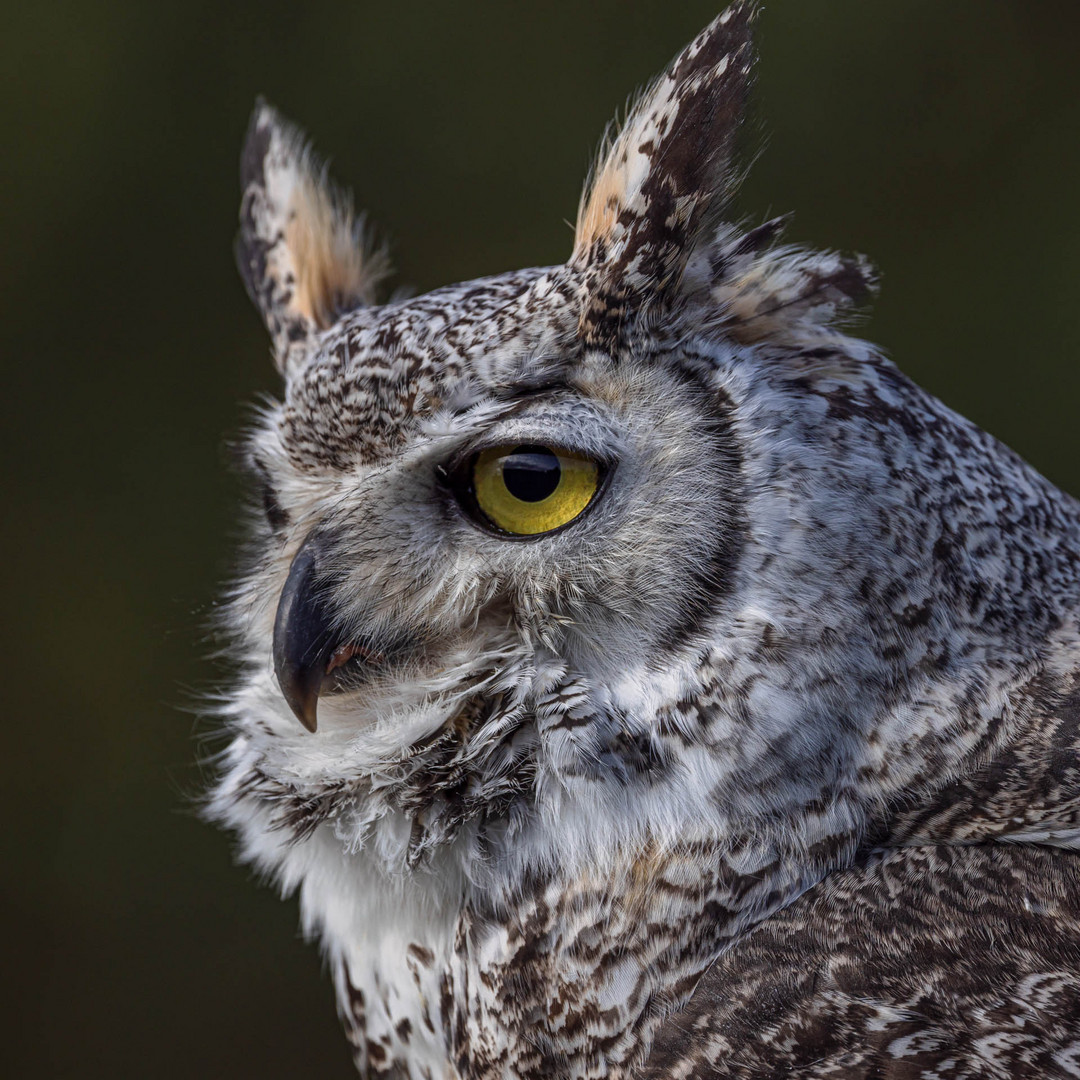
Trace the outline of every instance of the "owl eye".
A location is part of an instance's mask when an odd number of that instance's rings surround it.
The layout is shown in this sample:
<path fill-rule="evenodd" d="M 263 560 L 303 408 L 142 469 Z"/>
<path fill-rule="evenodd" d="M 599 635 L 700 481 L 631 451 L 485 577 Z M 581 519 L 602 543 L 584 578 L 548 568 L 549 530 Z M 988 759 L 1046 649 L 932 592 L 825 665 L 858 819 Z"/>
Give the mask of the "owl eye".
<path fill-rule="evenodd" d="M 598 489 L 602 471 L 597 462 L 584 455 L 567 450 L 532 444 L 486 448 L 474 456 L 464 469 L 469 499 L 487 524 L 504 533 L 517 536 L 533 536 L 553 531 L 577 518 L 593 499 Z"/>

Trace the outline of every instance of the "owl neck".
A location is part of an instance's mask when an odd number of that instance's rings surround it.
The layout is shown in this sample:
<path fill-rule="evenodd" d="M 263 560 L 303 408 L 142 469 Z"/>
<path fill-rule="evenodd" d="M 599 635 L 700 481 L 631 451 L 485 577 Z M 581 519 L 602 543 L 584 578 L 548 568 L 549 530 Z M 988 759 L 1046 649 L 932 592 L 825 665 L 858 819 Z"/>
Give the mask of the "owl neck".
<path fill-rule="evenodd" d="M 984 787 L 971 786 L 980 764 L 1018 748 L 1029 790 L 1048 767 L 1023 751 L 1046 742 L 1029 705 L 1033 678 L 1060 700 L 1063 675 L 1049 682 L 1049 653 L 1038 662 L 977 668 L 981 698 L 973 704 L 969 681 L 922 686 L 919 698 L 953 739 L 955 755 L 922 789 L 896 768 L 890 776 L 868 769 L 877 739 L 909 739 L 907 755 L 927 736 L 909 699 L 876 711 L 870 735 L 833 743 L 818 757 L 791 743 L 781 695 L 772 696 L 773 713 L 758 716 L 761 744 L 750 744 L 743 714 L 717 704 L 708 715 L 710 746 L 691 739 L 691 716 L 661 709 L 662 732 L 647 767 L 635 775 L 627 711 L 595 716 L 576 768 L 555 777 L 540 769 L 530 812 L 523 801 L 510 815 L 468 826 L 412 871 L 379 855 L 414 828 L 409 819 L 388 812 L 364 848 L 345 846 L 332 821 L 275 848 L 272 860 L 284 881 L 298 883 L 305 927 L 321 936 L 332 965 L 341 1013 L 362 1074 L 533 1080 L 546 1077 L 622 1076 L 646 1053 L 655 1025 L 689 995 L 704 969 L 756 925 L 850 860 L 870 836 L 890 835 L 888 842 L 968 842 L 967 832 L 944 832 L 963 797 L 996 813 Z M 699 701 L 735 686 L 737 666 L 715 652 L 698 665 Z M 890 825 L 874 815 L 886 782 L 916 793 L 912 805 Z M 568 753 L 557 737 L 568 729 L 542 731 L 541 745 Z M 1077 651 L 1064 642 L 1054 663 L 1062 673 Z M 958 724 L 980 734 L 967 745 L 955 736 Z M 279 837 L 281 832 L 253 823 L 250 833 Z M 812 697 L 799 689 L 803 719 Z M 1016 769 L 1004 770 L 1021 798 Z"/>
<path fill-rule="evenodd" d="M 913 785 L 907 807 L 890 820 L 874 816 L 880 781 L 870 790 L 819 771 L 816 784 L 789 761 L 780 785 L 769 786 L 767 761 L 730 783 L 735 801 L 748 807 L 747 789 L 757 789 L 768 811 L 735 820 L 715 792 L 707 798 L 699 777 L 716 766 L 716 756 L 687 754 L 668 781 L 660 760 L 650 781 L 628 792 L 591 775 L 545 789 L 545 810 L 513 832 L 465 830 L 418 871 L 392 872 L 371 852 L 343 854 L 340 840 L 324 828 L 297 847 L 309 846 L 301 894 L 305 923 L 321 933 L 333 964 L 341 1013 L 363 1075 L 396 1070 L 411 1077 L 534 1078 L 626 1075 L 648 1050 L 653 1030 L 690 992 L 707 967 L 761 921 L 790 903 L 878 836 L 888 844 L 1013 839 L 1076 844 L 1077 805 L 1066 784 L 1048 785 L 1055 755 L 1076 754 L 1080 695 L 1067 670 L 1078 654 L 1075 643 L 1060 640 L 1030 664 L 992 678 L 981 669 L 987 723 L 974 722 L 971 704 L 960 718 L 982 733 L 968 747 L 958 745 L 948 784 Z M 947 722 L 945 703 L 963 696 L 956 685 L 937 694 L 940 722 Z M 910 702 L 896 706 L 896 724 L 913 725 Z M 1018 832 L 1010 806 L 1024 815 L 1023 828 Z"/>
<path fill-rule="evenodd" d="M 668 807 L 651 825 L 626 815 L 619 823 L 602 820 L 598 810 L 614 793 L 586 785 L 563 790 L 557 801 L 558 836 L 537 817 L 510 839 L 487 836 L 485 866 L 476 862 L 477 835 L 462 835 L 438 854 L 424 870 L 392 875 L 367 852 L 344 856 L 337 838 L 317 831 L 295 852 L 306 868 L 300 892 L 305 925 L 320 933 L 331 960 L 342 1017 L 362 1075 L 391 1071 L 412 1077 L 532 1078 L 593 1076 L 600 1056 L 604 1075 L 621 1076 L 646 1050 L 652 1029 L 691 989 L 708 964 L 759 921 L 793 900 L 849 855 L 860 829 L 849 807 L 824 807 L 793 843 L 781 843 L 779 829 L 722 838 L 718 820 L 672 791 L 654 803 Z"/>

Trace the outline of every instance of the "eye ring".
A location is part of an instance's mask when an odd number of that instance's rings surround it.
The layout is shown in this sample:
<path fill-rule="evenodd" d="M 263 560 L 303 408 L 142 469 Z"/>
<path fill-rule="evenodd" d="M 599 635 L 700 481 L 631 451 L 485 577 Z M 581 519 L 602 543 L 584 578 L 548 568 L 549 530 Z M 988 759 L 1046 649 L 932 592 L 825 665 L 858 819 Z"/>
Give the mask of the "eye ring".
<path fill-rule="evenodd" d="M 439 467 L 440 476 L 475 523 L 489 532 L 509 540 L 533 540 L 556 533 L 578 521 L 596 502 L 603 491 L 612 470 L 608 464 L 580 452 L 540 443 L 495 444 L 475 451 L 446 468 Z"/>

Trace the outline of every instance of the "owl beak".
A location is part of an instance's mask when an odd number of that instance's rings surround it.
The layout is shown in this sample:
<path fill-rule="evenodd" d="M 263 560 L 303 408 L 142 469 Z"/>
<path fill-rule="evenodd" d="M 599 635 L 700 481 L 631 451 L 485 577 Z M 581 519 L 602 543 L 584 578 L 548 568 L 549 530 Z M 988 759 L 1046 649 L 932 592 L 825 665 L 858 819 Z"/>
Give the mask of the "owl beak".
<path fill-rule="evenodd" d="M 317 708 L 320 690 L 338 646 L 326 599 L 325 553 L 322 536 L 314 532 L 304 542 L 294 558 L 277 607 L 273 638 L 273 656 L 275 671 L 283 696 L 295 715 L 310 732 L 316 732 Z"/>

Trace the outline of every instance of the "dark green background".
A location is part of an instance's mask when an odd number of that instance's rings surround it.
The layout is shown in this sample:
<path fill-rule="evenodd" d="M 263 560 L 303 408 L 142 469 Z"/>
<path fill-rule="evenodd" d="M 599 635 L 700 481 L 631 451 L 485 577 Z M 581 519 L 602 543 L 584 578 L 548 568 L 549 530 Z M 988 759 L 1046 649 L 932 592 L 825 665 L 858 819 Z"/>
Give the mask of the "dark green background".
<path fill-rule="evenodd" d="M 190 797 L 201 788 L 199 697 L 216 687 L 206 623 L 232 562 L 240 484 L 228 472 L 225 439 L 243 426 L 246 402 L 275 387 L 266 338 L 232 267 L 238 149 L 253 97 L 260 91 L 303 124 L 392 241 L 402 280 L 421 288 L 566 257 L 581 178 L 606 119 L 717 11 L 719 0 L 578 3 L 264 3 L 166 2 L 12 4 L 0 40 L 4 95 L 0 174 L 4 483 L 4 817 L 2 925 L 8 948 L 0 1068 L 7 1077 L 349 1077 L 350 1067 L 316 950 L 298 941 L 295 910 L 232 866 L 229 840 L 196 820 Z M 865 333 L 885 345 L 907 372 L 1015 447 L 1057 483 L 1080 492 L 1074 430 L 1080 391 L 1078 140 L 1080 3 L 1064 0 L 772 0 L 762 21 L 757 120 L 770 139 L 741 200 L 748 215 L 795 209 L 794 240 L 867 251 L 883 270 L 883 295 Z"/>

